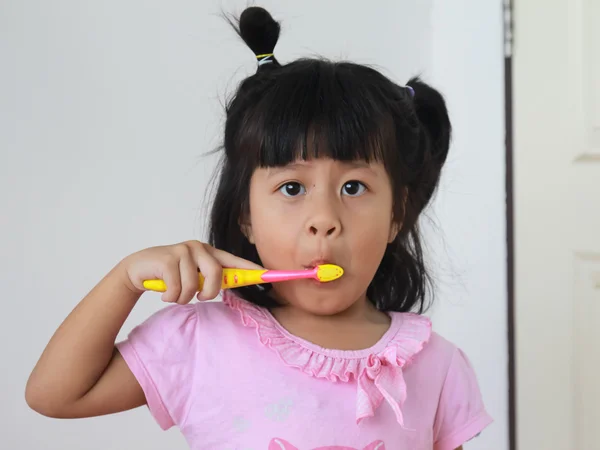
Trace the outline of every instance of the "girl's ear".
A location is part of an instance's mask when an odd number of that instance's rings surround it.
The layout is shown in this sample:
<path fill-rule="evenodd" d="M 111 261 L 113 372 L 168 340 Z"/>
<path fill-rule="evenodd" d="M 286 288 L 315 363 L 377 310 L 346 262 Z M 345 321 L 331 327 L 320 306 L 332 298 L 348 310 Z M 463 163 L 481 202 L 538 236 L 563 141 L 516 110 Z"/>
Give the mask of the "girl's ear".
<path fill-rule="evenodd" d="M 390 226 L 390 230 L 388 238 L 388 244 L 393 242 L 396 238 L 399 233 L 402 229 L 404 221 L 406 214 L 406 208 L 408 197 L 408 188 L 404 188 L 402 194 L 402 201 L 403 205 L 402 210 L 402 217 L 398 219 L 399 218 L 392 217 L 392 221 Z"/>
<path fill-rule="evenodd" d="M 390 227 L 390 230 L 388 238 L 388 244 L 391 244 L 396 238 L 402 227 L 402 224 L 397 222 L 393 221 Z"/>
<path fill-rule="evenodd" d="M 248 223 L 244 223 L 239 225 L 242 232 L 249 242 L 253 245 L 255 244 L 253 235 L 252 230 L 252 225 Z"/>

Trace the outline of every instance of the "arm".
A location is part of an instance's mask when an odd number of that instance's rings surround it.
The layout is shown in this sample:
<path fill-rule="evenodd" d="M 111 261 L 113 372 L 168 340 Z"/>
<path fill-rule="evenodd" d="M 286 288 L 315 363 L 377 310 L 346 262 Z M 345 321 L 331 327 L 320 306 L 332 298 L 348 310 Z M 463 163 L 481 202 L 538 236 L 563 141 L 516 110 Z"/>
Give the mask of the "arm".
<path fill-rule="evenodd" d="M 46 416 L 64 418 L 87 417 L 131 409 L 145 404 L 144 394 L 140 386 L 114 346 L 117 335 L 141 294 L 128 288 L 126 270 L 120 265 L 114 269 L 81 301 L 60 326 L 51 339 L 31 374 L 26 387 L 26 401 L 32 409 Z"/>
<path fill-rule="evenodd" d="M 81 301 L 60 326 L 51 339 L 32 372 L 28 381 L 25 394 L 28 405 L 37 412 L 47 416 L 61 418 L 78 418 L 108 414 L 135 408 L 147 403 L 141 386 L 115 347 L 115 341 L 120 330 L 144 290 L 143 281 L 147 279 L 164 279 L 168 287 L 162 298 L 167 303 L 188 304 L 197 293 L 199 270 L 205 277 L 205 283 L 197 298 L 209 300 L 216 297 L 220 291 L 223 266 L 253 269 L 261 268 L 257 265 L 197 241 L 190 241 L 174 245 L 150 248 L 129 256 L 122 261 Z"/>
<path fill-rule="evenodd" d="M 486 411 L 478 384 L 476 375 L 466 355 L 458 348 L 451 346 L 446 349 L 452 352 L 439 399 L 434 426 L 434 435 L 435 447 L 440 449 L 459 449 L 480 434 L 493 420 Z"/>

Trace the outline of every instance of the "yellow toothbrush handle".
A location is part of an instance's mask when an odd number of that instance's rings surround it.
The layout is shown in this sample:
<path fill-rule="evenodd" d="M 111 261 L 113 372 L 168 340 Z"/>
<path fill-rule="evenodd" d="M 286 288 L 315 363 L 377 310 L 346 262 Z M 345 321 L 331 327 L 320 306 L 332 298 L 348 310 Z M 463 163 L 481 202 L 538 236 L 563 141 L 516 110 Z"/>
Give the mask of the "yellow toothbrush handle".
<path fill-rule="evenodd" d="M 265 283 L 261 276 L 268 271 L 263 269 L 253 270 L 245 269 L 225 268 L 223 270 L 222 289 L 232 288 Z"/>
<path fill-rule="evenodd" d="M 223 271 L 221 289 L 226 289 L 259 284 L 265 283 L 264 282 L 261 277 L 268 270 L 253 270 L 229 268 L 225 268 Z M 154 279 L 156 280 L 145 280 L 142 285 L 145 289 L 157 292 L 166 292 L 167 288 L 166 283 L 162 280 Z M 198 291 L 202 290 L 204 282 L 204 278 L 202 274 L 199 274 L 199 280 Z"/>

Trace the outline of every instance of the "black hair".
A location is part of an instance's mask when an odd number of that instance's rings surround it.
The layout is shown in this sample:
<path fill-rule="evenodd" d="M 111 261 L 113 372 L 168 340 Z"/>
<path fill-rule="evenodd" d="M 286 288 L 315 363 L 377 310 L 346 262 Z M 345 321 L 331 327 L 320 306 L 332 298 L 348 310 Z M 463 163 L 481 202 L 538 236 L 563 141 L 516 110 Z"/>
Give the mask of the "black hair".
<path fill-rule="evenodd" d="M 374 278 L 367 289 L 367 297 L 381 311 L 424 312 L 428 303 L 427 294 L 432 283 L 425 264 L 418 224 L 419 217 L 430 201 L 436 189 L 449 149 L 451 134 L 451 126 L 445 102 L 441 94 L 417 77 L 410 79 L 406 86 L 400 86 L 373 68 L 350 62 L 334 62 L 320 58 L 300 59 L 282 65 L 272 54 L 279 38 L 280 26 L 264 8 L 251 7 L 244 10 L 239 19 L 229 20 L 239 35 L 261 61 L 256 73 L 243 80 L 226 106 L 223 161 L 211 215 L 209 241 L 211 245 L 252 261 L 261 264 L 256 248 L 248 241 L 240 226 L 249 212 L 249 188 L 251 176 L 256 168 L 282 166 L 301 158 L 305 159 L 327 157 L 337 160 L 382 161 L 390 177 L 393 193 L 393 218 L 401 227 L 396 239 L 388 245 Z M 269 285 L 237 288 L 238 295 L 257 305 L 270 308 L 278 305 L 269 294 Z"/>

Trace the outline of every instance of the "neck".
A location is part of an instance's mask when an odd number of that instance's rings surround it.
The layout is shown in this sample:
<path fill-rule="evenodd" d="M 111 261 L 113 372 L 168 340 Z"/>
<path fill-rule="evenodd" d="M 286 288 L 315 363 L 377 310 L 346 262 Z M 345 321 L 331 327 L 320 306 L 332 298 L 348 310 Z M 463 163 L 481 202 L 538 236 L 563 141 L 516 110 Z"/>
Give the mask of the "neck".
<path fill-rule="evenodd" d="M 274 316 L 279 319 L 279 317 L 291 318 L 304 321 L 308 323 L 321 323 L 329 326 L 334 323 L 338 323 L 362 321 L 373 319 L 382 315 L 367 298 L 366 295 L 360 299 L 353 303 L 349 308 L 334 314 L 318 315 L 290 305 L 285 305 L 275 308 L 271 311 Z"/>
<path fill-rule="evenodd" d="M 316 315 L 290 305 L 277 307 L 271 310 L 272 315 L 287 331 L 296 336 L 323 347 L 344 350 L 357 350 L 371 347 L 385 334 L 390 324 L 390 317 L 386 314 L 377 310 L 373 304 L 365 296 L 345 310 L 332 315 Z"/>

